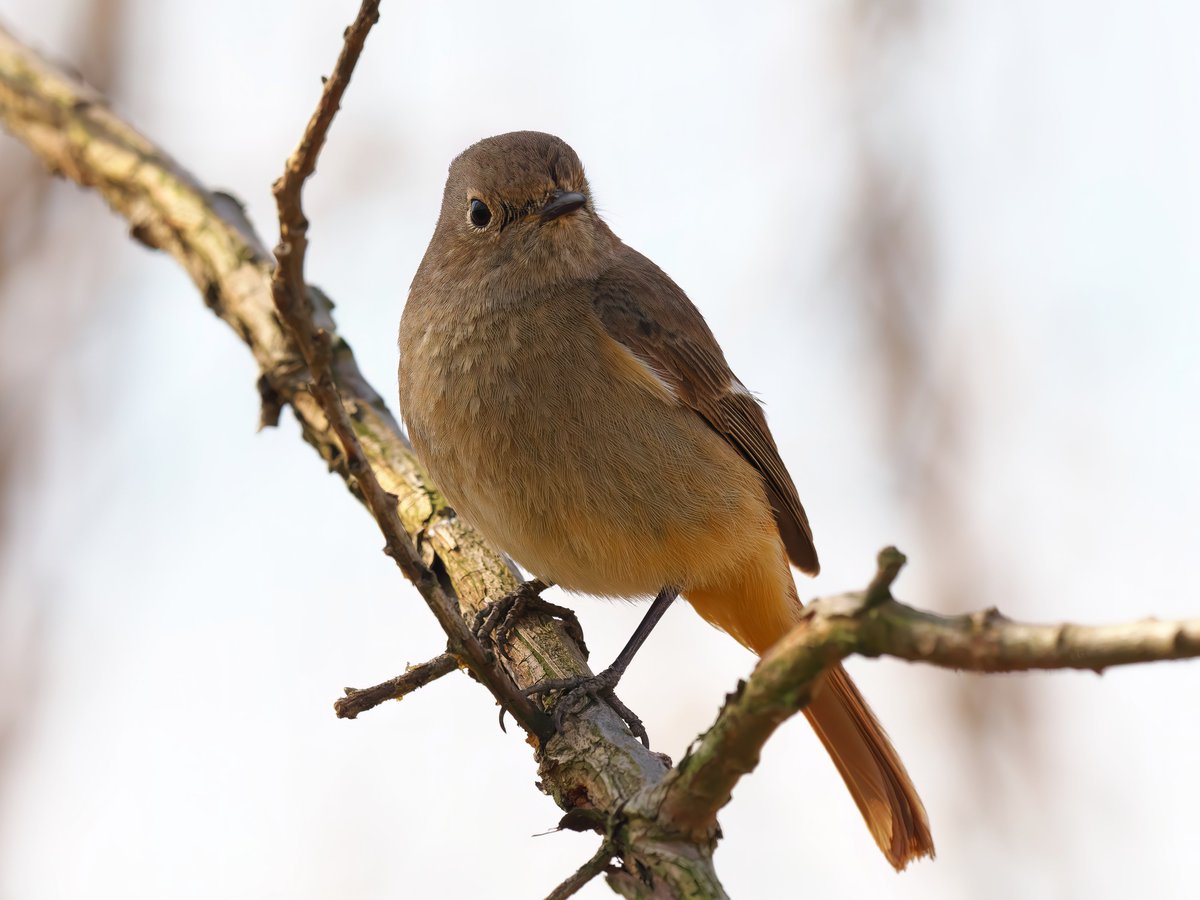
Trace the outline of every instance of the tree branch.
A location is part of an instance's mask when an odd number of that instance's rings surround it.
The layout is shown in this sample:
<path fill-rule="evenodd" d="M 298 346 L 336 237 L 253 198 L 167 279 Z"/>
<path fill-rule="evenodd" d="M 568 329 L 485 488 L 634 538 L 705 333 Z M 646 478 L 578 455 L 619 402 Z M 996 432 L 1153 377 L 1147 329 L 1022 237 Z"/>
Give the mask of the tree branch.
<path fill-rule="evenodd" d="M 360 713 L 366 711 L 390 700 L 398 700 L 410 693 L 458 669 L 460 664 L 455 656 L 447 652 L 428 661 L 408 668 L 404 674 L 367 689 L 344 688 L 345 696 L 334 702 L 335 713 L 339 718 L 354 719 Z"/>
<path fill-rule="evenodd" d="M 574 895 L 607 868 L 614 855 L 614 848 L 610 840 L 606 838 L 595 854 L 567 879 L 559 885 L 547 896 L 545 900 L 567 900 Z"/>
<path fill-rule="evenodd" d="M 885 655 L 954 669 L 993 673 L 1066 668 L 1097 671 L 1116 665 L 1200 657 L 1200 618 L 1167 623 L 1154 620 L 1107 626 L 1035 625 L 1011 621 L 994 609 L 963 616 L 945 617 L 923 612 L 890 599 L 889 588 L 905 559 L 895 548 L 887 548 L 879 554 L 877 574 L 866 591 L 820 599 L 806 607 L 804 620 L 762 658 L 752 675 L 729 697 L 714 724 L 652 794 L 655 816 L 687 834 L 706 835 L 715 827 L 717 813 L 728 802 L 736 782 L 756 767 L 762 747 L 781 723 L 802 709 L 820 686 L 819 678 L 826 669 L 853 654 L 876 657 Z"/>
<path fill-rule="evenodd" d="M 1200 618 L 1171 621 L 1151 619 L 1112 625 L 1034 624 L 1012 621 L 993 608 L 966 615 L 944 617 L 890 601 L 864 616 L 852 619 L 853 652 L 872 657 L 884 655 L 959 670 L 994 673 L 1066 669 L 1089 670 L 1100 674 L 1112 666 L 1200 658 Z M 820 613 L 830 619 L 835 613 Z"/>

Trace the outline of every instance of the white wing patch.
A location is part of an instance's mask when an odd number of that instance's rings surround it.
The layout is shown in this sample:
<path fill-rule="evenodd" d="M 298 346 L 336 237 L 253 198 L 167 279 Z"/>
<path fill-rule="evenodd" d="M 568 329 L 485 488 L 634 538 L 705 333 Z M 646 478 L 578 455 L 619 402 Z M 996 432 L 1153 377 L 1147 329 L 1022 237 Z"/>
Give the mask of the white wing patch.
<path fill-rule="evenodd" d="M 730 393 L 737 395 L 742 395 L 756 399 L 753 394 L 736 376 L 732 376 L 730 382 L 728 389 Z"/>

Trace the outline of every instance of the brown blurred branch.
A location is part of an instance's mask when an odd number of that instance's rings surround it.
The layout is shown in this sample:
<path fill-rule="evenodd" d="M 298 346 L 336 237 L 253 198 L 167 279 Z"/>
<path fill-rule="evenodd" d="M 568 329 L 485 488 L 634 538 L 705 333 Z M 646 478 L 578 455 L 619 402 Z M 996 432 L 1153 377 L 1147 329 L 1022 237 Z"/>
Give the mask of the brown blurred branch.
<path fill-rule="evenodd" d="M 19 548 L 20 532 L 29 530 L 31 512 L 44 508 L 53 480 L 47 473 L 45 424 L 50 412 L 51 381 L 71 368 L 70 353 L 78 338 L 95 328 L 96 310 L 86 304 L 87 293 L 68 288 L 67 269 L 59 268 L 59 280 L 43 282 L 36 306 L 14 288 L 20 270 L 38 267 L 66 244 L 77 247 L 70 272 L 89 271 L 90 280 L 100 280 L 109 263 L 100 244 L 81 246 L 93 223 L 77 216 L 68 224 L 52 214 L 52 182 L 39 171 L 37 161 L 15 145 L 0 147 L 0 586 L 0 701 L 0 803 L 3 807 L 9 768 L 16 758 L 9 750 L 32 720 L 42 686 L 47 616 L 54 575 Z M 93 86 L 112 92 L 128 62 L 120 44 L 127 7 L 125 0 L 93 0 L 65 22 L 80 70 Z"/>
<path fill-rule="evenodd" d="M 1005 564 L 1001 542 L 974 540 L 979 530 L 962 527 L 971 518 L 970 487 L 984 482 L 987 465 L 971 436 L 983 433 L 987 404 L 975 394 L 979 380 L 963 376 L 962 341 L 945 337 L 953 328 L 942 275 L 949 267 L 938 257 L 945 245 L 929 172 L 937 157 L 924 113 L 924 65 L 929 42 L 935 41 L 947 7 L 925 0 L 853 0 L 839 5 L 843 54 L 839 85 L 844 92 L 848 181 L 843 239 L 849 264 L 846 302 L 838 302 L 862 347 L 853 364 L 866 372 L 875 396 L 862 395 L 884 465 L 911 526 L 915 551 L 927 560 L 925 603 L 940 610 L 967 611 L 961 604 L 991 605 L 1009 587 L 990 573 L 1000 568 L 1011 576 L 1022 568 Z M 1008 828 L 1010 840 L 1028 837 L 1019 812 L 1053 781 L 1041 758 L 1045 742 L 1039 694 L 1022 681 L 955 679 L 928 701 L 944 709 L 944 726 L 962 747 L 962 766 L 972 772 L 973 793 L 952 795 L 938 818 L 965 823 L 973 821 L 981 804 L 989 808 L 998 838 Z M 1020 891 L 1016 881 L 1003 888 L 1004 872 L 993 889 L 999 895 Z M 1006 377 L 992 361 L 991 377 L 1001 383 Z M 1018 766 L 997 766 L 999 759 L 1019 759 Z M 974 893 L 974 883 L 963 885 L 962 893 Z M 1048 866 L 1061 866 L 1060 859 L 1047 859 Z"/>
<path fill-rule="evenodd" d="M 426 662 L 409 667 L 405 673 L 380 684 L 365 689 L 345 688 L 346 696 L 334 702 L 335 714 L 340 718 L 354 719 L 360 713 L 366 711 L 390 700 L 398 700 L 410 693 L 458 669 L 459 663 L 456 657 L 449 653 L 444 653 Z"/>

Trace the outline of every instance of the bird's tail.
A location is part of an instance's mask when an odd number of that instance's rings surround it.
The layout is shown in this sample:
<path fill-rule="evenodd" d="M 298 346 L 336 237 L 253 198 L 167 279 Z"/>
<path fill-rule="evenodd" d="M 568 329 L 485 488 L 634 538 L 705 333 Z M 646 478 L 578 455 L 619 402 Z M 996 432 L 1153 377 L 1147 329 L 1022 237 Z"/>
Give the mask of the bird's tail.
<path fill-rule="evenodd" d="M 887 735 L 853 682 L 840 664 L 826 674 L 824 684 L 803 712 L 835 763 L 877 844 L 892 865 L 900 871 L 913 859 L 934 855 L 934 846 L 925 809 L 905 768 Z"/>
<path fill-rule="evenodd" d="M 902 870 L 912 859 L 934 855 L 934 846 L 924 806 L 888 736 L 845 670 L 839 665 L 827 672 L 804 713 L 837 767 L 878 846 L 895 869 Z M 800 605 L 786 560 L 769 567 L 746 567 L 721 584 L 687 591 L 685 595 L 703 618 L 725 631 L 760 656 L 795 625 Z"/>

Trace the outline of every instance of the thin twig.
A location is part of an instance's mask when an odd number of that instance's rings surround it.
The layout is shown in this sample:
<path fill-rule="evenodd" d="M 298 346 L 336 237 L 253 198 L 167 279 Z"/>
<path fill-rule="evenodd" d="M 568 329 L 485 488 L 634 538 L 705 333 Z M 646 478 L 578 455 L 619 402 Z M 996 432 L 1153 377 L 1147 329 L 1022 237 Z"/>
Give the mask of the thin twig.
<path fill-rule="evenodd" d="M 346 696 L 335 701 L 334 706 L 337 718 L 355 719 L 359 714 L 391 700 L 398 700 L 418 689 L 458 669 L 459 665 L 458 659 L 449 653 L 444 653 L 426 662 L 409 667 L 404 674 L 366 689 L 344 688 Z"/>
<path fill-rule="evenodd" d="M 340 443 L 345 465 L 385 538 L 384 552 L 393 558 L 405 576 L 417 587 L 450 639 L 451 648 L 526 730 L 544 739 L 551 733 L 550 720 L 528 699 L 475 638 L 463 620 L 457 602 L 444 591 L 433 572 L 421 560 L 399 518 L 396 497 L 383 489 L 362 449 L 334 381 L 331 338 L 329 332 L 317 326 L 304 277 L 307 221 L 302 210 L 301 194 L 305 181 L 315 170 L 317 160 L 370 28 L 378 19 L 378 0 L 364 0 L 353 24 L 347 29 L 343 48 L 299 144 L 286 163 L 284 173 L 273 186 L 280 222 L 280 242 L 275 251 L 276 267 L 272 280 L 273 299 L 281 321 L 295 342 L 311 374 L 310 391 L 323 410 Z"/>
<path fill-rule="evenodd" d="M 887 546 L 877 554 L 877 572 L 866 590 L 864 605 L 868 608 L 874 607 L 891 598 L 890 588 L 907 561 L 907 557 L 894 546 Z"/>
<path fill-rule="evenodd" d="M 324 80 L 321 96 L 299 143 L 286 162 L 284 172 L 272 187 L 279 211 L 281 243 L 275 254 L 279 272 L 274 280 L 277 286 L 282 281 L 295 288 L 294 301 L 302 306 L 308 303 L 304 286 L 303 269 L 307 246 L 308 222 L 301 207 L 301 191 L 304 183 L 313 173 L 328 133 L 365 43 L 367 35 L 379 17 L 379 0 L 363 0 L 355 20 L 345 31 L 343 45 L 331 76 Z M 279 290 L 276 286 L 277 305 Z"/>
<path fill-rule="evenodd" d="M 545 900 L 567 900 L 575 894 L 607 868 L 615 852 L 613 844 L 609 839 L 605 839 L 598 851 L 572 875 L 558 886 L 547 896 Z"/>

